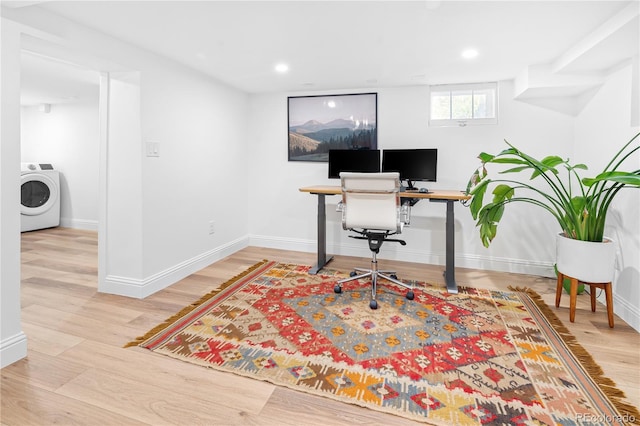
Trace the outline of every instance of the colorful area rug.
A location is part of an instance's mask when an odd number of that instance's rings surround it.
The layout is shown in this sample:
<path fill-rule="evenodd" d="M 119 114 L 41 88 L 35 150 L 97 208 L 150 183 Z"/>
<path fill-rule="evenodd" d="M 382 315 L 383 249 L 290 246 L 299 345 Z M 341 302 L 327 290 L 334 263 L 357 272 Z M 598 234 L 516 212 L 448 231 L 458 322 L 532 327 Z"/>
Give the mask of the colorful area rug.
<path fill-rule="evenodd" d="M 347 274 L 329 270 L 317 275 L 308 275 L 310 267 L 264 261 L 232 280 L 129 345 L 139 345 L 158 353 L 196 364 L 242 375 L 299 390 L 437 425 L 592 425 L 634 423 L 640 417 L 636 408 L 623 404 L 623 397 L 583 350 L 580 361 L 573 353 L 581 350 L 566 330 L 556 331 L 546 317 L 561 326 L 553 314 L 534 293 L 520 291 L 494 291 L 460 287 L 458 295 L 450 295 L 442 288 L 418 282 L 413 302 L 402 296 L 406 290 L 386 284 L 379 287 L 379 309 L 369 309 L 370 283 L 366 280 L 346 283 L 342 294 L 334 294 L 334 282 Z"/>

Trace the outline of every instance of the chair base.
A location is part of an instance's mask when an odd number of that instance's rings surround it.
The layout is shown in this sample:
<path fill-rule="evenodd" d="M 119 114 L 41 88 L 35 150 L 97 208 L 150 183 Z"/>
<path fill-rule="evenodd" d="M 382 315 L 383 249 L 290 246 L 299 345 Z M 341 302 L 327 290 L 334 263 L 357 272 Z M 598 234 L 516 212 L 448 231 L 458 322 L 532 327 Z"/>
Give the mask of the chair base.
<path fill-rule="evenodd" d="M 562 294 L 563 284 L 562 286 L 565 277 L 570 279 L 571 284 L 570 289 L 570 311 L 569 316 L 570 322 L 574 322 L 575 318 L 578 284 L 579 284 L 577 279 L 558 272 L 557 277 L 557 282 L 555 306 L 559 307 Z M 610 328 L 614 328 L 613 300 L 612 291 L 612 282 L 606 283 L 584 283 L 590 286 L 591 309 L 594 313 L 596 309 L 596 301 L 595 288 L 599 288 L 605 290 L 608 322 Z"/>
<path fill-rule="evenodd" d="M 394 271 L 382 270 L 377 270 L 377 261 L 374 252 L 374 257 L 372 260 L 372 265 L 371 269 L 355 268 L 354 271 L 349 278 L 339 280 L 334 287 L 334 293 L 342 293 L 342 284 L 347 282 L 369 277 L 371 277 L 371 299 L 369 305 L 371 309 L 377 309 L 378 305 L 376 298 L 378 279 L 381 278 L 406 288 L 410 290 L 406 295 L 407 300 L 413 300 L 415 296 L 413 291 L 414 287 L 399 280 L 397 278 Z"/>

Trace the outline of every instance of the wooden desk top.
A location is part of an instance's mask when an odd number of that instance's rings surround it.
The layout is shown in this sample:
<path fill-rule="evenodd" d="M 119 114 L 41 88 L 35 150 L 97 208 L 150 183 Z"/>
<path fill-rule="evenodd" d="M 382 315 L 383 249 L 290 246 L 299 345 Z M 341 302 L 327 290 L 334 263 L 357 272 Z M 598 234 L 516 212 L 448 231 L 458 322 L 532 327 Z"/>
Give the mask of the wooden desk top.
<path fill-rule="evenodd" d="M 427 193 L 413 192 L 401 192 L 400 196 L 404 198 L 428 199 L 451 200 L 467 200 L 471 196 L 465 195 L 463 191 L 449 190 L 441 190 L 434 190 Z M 341 194 L 341 186 L 321 185 L 315 185 L 313 186 L 303 187 L 299 188 L 299 191 L 313 194 L 334 195 Z"/>

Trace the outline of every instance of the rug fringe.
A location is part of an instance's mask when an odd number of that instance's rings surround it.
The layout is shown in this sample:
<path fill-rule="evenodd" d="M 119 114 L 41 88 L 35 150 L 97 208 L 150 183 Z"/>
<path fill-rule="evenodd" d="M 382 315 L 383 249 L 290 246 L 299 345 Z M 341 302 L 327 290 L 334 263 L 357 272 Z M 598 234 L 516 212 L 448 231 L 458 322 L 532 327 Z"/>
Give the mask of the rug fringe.
<path fill-rule="evenodd" d="M 577 339 L 562 322 L 555 313 L 537 292 L 527 287 L 520 287 L 508 286 L 509 290 L 527 294 L 540 310 L 574 355 L 589 375 L 611 402 L 622 416 L 630 421 L 630 424 L 640 425 L 640 413 L 639 409 L 623 400 L 627 397 L 623 391 L 619 390 L 614 381 L 604 375 L 604 371 L 596 362 L 590 353 L 579 344 Z"/>
<path fill-rule="evenodd" d="M 138 346 L 145 341 L 149 339 L 184 316 L 188 315 L 192 311 L 218 294 L 232 284 L 265 264 L 269 262 L 269 260 L 264 259 L 223 283 L 219 287 L 204 295 L 198 300 L 187 306 L 150 330 L 144 335 L 136 337 L 134 340 L 124 345 L 123 348 Z"/>

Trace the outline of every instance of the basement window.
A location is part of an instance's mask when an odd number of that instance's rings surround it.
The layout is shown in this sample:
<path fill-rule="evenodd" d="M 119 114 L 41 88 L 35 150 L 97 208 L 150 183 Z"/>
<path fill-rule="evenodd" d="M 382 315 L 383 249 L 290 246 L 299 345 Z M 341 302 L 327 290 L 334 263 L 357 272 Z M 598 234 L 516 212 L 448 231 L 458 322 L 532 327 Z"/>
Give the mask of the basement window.
<path fill-rule="evenodd" d="M 469 125 L 490 124 L 497 124 L 497 83 L 490 83 L 458 84 L 436 85 L 430 86 L 430 116 L 429 125 L 445 127 L 453 126 L 462 127 Z"/>

